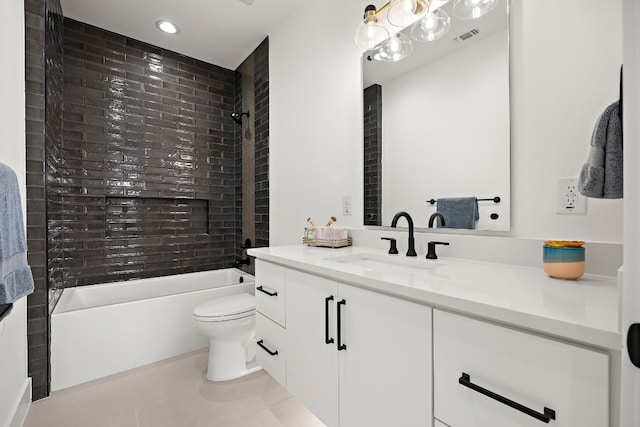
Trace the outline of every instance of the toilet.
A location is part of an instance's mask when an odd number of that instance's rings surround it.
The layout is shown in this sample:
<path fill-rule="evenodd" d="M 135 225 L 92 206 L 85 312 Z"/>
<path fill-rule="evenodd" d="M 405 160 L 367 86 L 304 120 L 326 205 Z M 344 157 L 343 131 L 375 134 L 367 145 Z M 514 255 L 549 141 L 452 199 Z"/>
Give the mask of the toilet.
<path fill-rule="evenodd" d="M 262 368 L 255 362 L 255 299 L 253 295 L 245 293 L 218 298 L 199 305 L 193 311 L 193 318 L 199 331 L 210 339 L 210 346 L 207 375 L 207 379 L 211 381 L 222 381 L 237 378 L 255 372 Z"/>

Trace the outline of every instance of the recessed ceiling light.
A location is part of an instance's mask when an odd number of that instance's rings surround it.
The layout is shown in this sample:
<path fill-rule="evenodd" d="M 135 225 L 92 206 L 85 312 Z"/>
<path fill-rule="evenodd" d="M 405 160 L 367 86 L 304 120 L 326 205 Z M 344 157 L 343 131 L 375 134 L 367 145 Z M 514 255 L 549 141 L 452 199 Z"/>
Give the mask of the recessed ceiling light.
<path fill-rule="evenodd" d="M 179 32 L 179 28 L 174 24 L 171 22 L 164 20 L 160 20 L 156 22 L 156 26 L 162 31 L 171 34 L 175 34 Z"/>

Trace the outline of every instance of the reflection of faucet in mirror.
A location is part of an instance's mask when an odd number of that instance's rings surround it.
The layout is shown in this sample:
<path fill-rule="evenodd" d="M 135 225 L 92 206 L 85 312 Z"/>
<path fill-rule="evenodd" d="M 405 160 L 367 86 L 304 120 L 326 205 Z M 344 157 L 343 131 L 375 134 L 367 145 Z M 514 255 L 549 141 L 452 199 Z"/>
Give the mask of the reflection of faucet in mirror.
<path fill-rule="evenodd" d="M 415 257 L 417 254 L 415 250 L 414 233 L 414 226 L 413 221 L 411 217 L 407 212 L 403 211 L 396 213 L 392 220 L 391 227 L 396 228 L 398 221 L 400 217 L 406 217 L 408 224 L 408 249 L 406 255 L 407 256 Z"/>
<path fill-rule="evenodd" d="M 440 218 L 440 226 L 445 226 L 445 219 L 443 215 L 439 212 L 434 212 L 430 217 L 428 223 L 428 228 L 433 228 L 433 225 L 436 218 Z"/>

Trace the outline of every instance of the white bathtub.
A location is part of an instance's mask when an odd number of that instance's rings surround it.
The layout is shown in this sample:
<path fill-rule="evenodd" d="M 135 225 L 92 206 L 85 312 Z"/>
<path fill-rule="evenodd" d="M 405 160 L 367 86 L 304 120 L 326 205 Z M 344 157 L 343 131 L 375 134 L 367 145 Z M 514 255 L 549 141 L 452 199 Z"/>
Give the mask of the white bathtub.
<path fill-rule="evenodd" d="M 208 339 L 197 331 L 192 319 L 192 311 L 197 305 L 217 297 L 244 292 L 254 294 L 254 277 L 236 269 L 220 270 L 192 273 L 65 289 L 51 316 L 51 390 L 58 390 L 209 346 Z"/>

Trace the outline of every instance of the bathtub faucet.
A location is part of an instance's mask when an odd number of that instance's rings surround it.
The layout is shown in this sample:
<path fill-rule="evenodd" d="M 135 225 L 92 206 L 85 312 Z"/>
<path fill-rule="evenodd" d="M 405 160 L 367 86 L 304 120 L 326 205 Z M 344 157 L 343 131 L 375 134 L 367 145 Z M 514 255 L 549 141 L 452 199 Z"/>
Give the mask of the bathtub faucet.
<path fill-rule="evenodd" d="M 252 243 L 250 239 L 246 239 L 244 243 L 241 247 L 241 249 L 244 254 L 245 255 L 241 258 L 236 258 L 234 264 L 234 268 L 240 268 L 244 265 L 250 265 L 250 259 L 246 252 L 248 248 L 252 248 Z"/>

